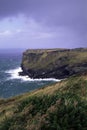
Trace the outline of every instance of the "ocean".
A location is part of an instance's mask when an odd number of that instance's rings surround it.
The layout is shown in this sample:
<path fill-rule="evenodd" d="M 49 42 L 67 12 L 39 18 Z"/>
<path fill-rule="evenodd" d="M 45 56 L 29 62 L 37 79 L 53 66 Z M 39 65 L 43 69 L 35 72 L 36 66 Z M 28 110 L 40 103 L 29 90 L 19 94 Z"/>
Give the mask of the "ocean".
<path fill-rule="evenodd" d="M 0 51 L 0 98 L 8 98 L 18 95 L 28 92 L 32 91 L 41 87 L 52 84 L 52 83 L 57 81 L 59 80 L 51 79 L 32 79 L 27 76 L 19 76 L 18 73 L 19 72 L 21 71 L 21 66 L 20 68 L 22 57 L 22 51 L 17 51 L 7 50 L 9 51 L 4 50 L 2 51 Z"/>

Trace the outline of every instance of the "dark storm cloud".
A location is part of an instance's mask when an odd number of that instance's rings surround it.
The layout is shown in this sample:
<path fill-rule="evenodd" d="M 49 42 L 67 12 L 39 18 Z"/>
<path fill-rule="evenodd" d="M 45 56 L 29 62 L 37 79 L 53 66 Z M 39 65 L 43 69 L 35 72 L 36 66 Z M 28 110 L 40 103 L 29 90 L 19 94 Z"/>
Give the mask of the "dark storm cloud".
<path fill-rule="evenodd" d="M 0 0 L 0 20 L 1 20 L 8 17 L 14 17 L 19 15 L 22 14 L 28 18 L 33 19 L 38 22 L 43 24 L 46 28 L 46 26 L 51 28 L 52 29 L 57 33 L 59 34 L 58 28 L 63 28 L 64 32 L 65 35 L 66 33 L 68 37 L 69 35 L 69 31 L 67 30 L 72 30 L 72 32 L 70 34 L 70 40 L 76 32 L 76 35 L 74 41 L 77 39 L 80 39 L 76 41 L 80 41 L 78 44 L 85 44 L 84 47 L 86 44 L 87 40 L 86 36 L 87 38 L 87 0 Z M 75 42 L 73 43 L 75 44 Z M 64 42 L 63 43 L 64 45 Z"/>
<path fill-rule="evenodd" d="M 13 16 L 20 14 L 24 14 L 28 16 L 28 17 L 32 17 L 36 19 L 37 20 L 43 21 L 44 23 L 48 23 L 48 25 L 64 25 L 71 24 L 69 25 L 77 24 L 79 22 L 80 25 L 82 25 L 86 18 L 86 14 L 87 0 L 0 0 L 0 18 L 3 18 Z"/>

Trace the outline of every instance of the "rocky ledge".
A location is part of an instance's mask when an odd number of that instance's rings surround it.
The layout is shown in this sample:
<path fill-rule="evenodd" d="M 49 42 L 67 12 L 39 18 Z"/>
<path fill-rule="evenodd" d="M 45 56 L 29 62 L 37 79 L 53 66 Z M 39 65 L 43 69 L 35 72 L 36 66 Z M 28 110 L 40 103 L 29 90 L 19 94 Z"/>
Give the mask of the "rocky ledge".
<path fill-rule="evenodd" d="M 20 75 L 27 75 L 31 78 L 52 78 L 61 79 L 69 77 L 69 76 L 85 72 L 86 70 L 87 72 L 87 48 L 78 48 L 76 49 L 38 49 L 32 50 L 30 49 L 25 51 L 23 54 L 22 60 L 21 67 L 23 71 L 18 74 Z"/>

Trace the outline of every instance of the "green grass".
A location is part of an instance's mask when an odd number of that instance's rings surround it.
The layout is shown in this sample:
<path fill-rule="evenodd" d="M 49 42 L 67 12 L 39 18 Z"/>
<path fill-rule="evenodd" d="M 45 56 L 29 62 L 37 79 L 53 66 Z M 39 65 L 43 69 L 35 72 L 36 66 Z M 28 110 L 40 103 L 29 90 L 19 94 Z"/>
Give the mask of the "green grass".
<path fill-rule="evenodd" d="M 87 76 L 86 74 L 82 74 L 84 75 L 70 77 L 66 80 L 59 82 L 47 87 L 43 87 L 43 88 L 30 93 L 27 93 L 23 95 L 6 100 L 2 99 L 0 102 L 0 130 L 87 130 Z"/>

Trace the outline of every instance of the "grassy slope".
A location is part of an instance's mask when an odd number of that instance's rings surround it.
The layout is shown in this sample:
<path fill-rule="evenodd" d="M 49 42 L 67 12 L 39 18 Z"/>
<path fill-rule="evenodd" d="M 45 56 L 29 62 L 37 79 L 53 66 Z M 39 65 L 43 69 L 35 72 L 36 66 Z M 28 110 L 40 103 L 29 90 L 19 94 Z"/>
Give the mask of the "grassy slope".
<path fill-rule="evenodd" d="M 41 89 L 16 97 L 6 100 L 0 100 L 0 130 L 87 130 L 87 74 L 84 74 L 80 76 L 70 77 L 71 78 L 65 80 L 58 83 L 52 84 L 51 86 L 45 87 Z"/>

